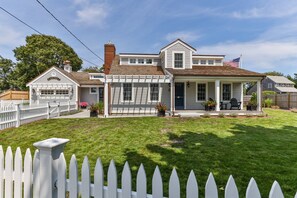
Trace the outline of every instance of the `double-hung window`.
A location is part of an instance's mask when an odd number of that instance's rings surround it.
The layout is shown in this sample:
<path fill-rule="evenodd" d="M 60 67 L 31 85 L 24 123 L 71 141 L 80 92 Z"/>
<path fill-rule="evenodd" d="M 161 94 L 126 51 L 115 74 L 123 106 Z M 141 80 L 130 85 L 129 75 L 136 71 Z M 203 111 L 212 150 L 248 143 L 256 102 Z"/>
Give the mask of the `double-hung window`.
<path fill-rule="evenodd" d="M 132 101 L 132 83 L 123 83 L 123 100 L 124 102 L 128 101 Z"/>
<path fill-rule="evenodd" d="M 150 86 L 150 101 L 159 101 L 159 84 L 157 83 L 151 83 Z"/>
<path fill-rule="evenodd" d="M 183 68 L 183 53 L 174 53 L 174 68 Z"/>
<path fill-rule="evenodd" d="M 197 83 L 197 101 L 205 101 L 206 99 L 206 84 L 204 83 Z"/>
<path fill-rule="evenodd" d="M 229 101 L 231 98 L 231 84 L 223 84 L 222 87 L 223 87 L 222 94 L 223 101 Z"/>

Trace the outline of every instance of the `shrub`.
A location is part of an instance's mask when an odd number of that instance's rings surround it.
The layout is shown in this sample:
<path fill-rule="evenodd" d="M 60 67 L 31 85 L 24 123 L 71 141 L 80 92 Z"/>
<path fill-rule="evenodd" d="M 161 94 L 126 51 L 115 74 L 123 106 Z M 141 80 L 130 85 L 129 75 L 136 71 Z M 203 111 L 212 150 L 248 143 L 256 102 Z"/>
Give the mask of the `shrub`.
<path fill-rule="evenodd" d="M 225 117 L 225 114 L 223 113 L 219 113 L 218 117 L 223 118 Z"/>
<path fill-rule="evenodd" d="M 264 100 L 264 107 L 266 107 L 270 108 L 272 104 L 272 99 L 268 98 Z"/>
<path fill-rule="evenodd" d="M 237 117 L 239 115 L 236 113 L 232 113 L 231 112 L 230 117 Z"/>
<path fill-rule="evenodd" d="M 103 102 L 99 102 L 94 105 L 98 108 L 99 114 L 103 114 L 104 110 L 104 103 Z"/>
<path fill-rule="evenodd" d="M 210 114 L 208 113 L 206 113 L 200 116 L 203 118 L 210 118 Z"/>

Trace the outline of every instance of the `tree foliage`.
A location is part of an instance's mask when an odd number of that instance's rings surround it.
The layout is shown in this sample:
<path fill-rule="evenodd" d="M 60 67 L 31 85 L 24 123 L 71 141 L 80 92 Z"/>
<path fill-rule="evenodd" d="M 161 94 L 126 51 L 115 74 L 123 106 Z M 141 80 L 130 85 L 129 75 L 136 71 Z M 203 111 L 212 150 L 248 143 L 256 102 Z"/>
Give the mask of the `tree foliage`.
<path fill-rule="evenodd" d="M 21 89 L 25 89 L 27 83 L 42 73 L 50 67 L 55 66 L 62 67 L 64 61 L 67 60 L 71 61 L 71 65 L 74 72 L 81 69 L 82 61 L 78 56 L 73 49 L 61 40 L 53 36 L 45 35 L 38 35 L 34 34 L 26 37 L 26 44 L 17 48 L 13 50 L 17 61 L 16 67 L 13 73 L 14 79 L 14 85 Z"/>
<path fill-rule="evenodd" d="M 288 75 L 287 78 L 295 83 L 294 87 L 297 88 L 297 72 L 296 74 L 295 72 L 294 77 L 290 77 L 292 76 Z"/>
<path fill-rule="evenodd" d="M 15 64 L 14 64 L 12 60 L 4 58 L 1 55 L 0 57 L 0 92 L 1 92 L 10 88 L 11 88 L 11 74 L 13 70 Z"/>
<path fill-rule="evenodd" d="M 99 73 L 100 72 L 100 68 L 99 68 L 95 66 L 91 66 L 87 68 L 85 68 L 82 70 L 83 72 L 94 73 Z"/>
<path fill-rule="evenodd" d="M 284 76 L 284 74 L 280 72 L 275 71 L 271 71 L 269 72 L 268 72 L 263 73 L 269 76 Z"/>

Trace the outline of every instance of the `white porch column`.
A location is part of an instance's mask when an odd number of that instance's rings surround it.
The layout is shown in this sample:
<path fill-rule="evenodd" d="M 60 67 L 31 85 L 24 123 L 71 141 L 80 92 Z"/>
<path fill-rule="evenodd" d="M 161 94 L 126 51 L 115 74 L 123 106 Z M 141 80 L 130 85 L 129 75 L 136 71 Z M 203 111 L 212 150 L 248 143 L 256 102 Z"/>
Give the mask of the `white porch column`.
<path fill-rule="evenodd" d="M 170 82 L 170 89 L 171 93 L 170 91 L 171 97 L 170 96 L 171 100 L 171 107 L 170 110 L 171 108 L 171 113 L 174 114 L 175 108 L 175 84 L 173 80 Z"/>
<path fill-rule="evenodd" d="M 30 84 L 29 89 L 29 104 L 31 107 L 32 103 L 31 105 L 32 101 L 31 103 L 32 97 L 32 86 Z"/>
<path fill-rule="evenodd" d="M 261 96 L 262 98 L 262 93 L 261 80 L 258 80 L 257 83 L 257 101 L 258 105 L 257 103 L 257 109 L 258 111 L 262 111 L 262 103 L 261 98 L 262 100 Z"/>
<path fill-rule="evenodd" d="M 216 111 L 220 111 L 220 80 L 215 80 L 215 95 L 216 107 Z"/>
<path fill-rule="evenodd" d="M 108 117 L 109 114 L 108 109 L 108 100 L 109 102 L 108 97 L 108 84 L 105 80 L 104 87 L 104 117 Z"/>
<path fill-rule="evenodd" d="M 244 87 L 243 89 L 244 83 L 241 83 L 241 87 L 240 92 L 241 92 L 240 99 L 241 104 L 240 109 L 243 110 L 243 98 L 244 92 L 243 94 Z"/>

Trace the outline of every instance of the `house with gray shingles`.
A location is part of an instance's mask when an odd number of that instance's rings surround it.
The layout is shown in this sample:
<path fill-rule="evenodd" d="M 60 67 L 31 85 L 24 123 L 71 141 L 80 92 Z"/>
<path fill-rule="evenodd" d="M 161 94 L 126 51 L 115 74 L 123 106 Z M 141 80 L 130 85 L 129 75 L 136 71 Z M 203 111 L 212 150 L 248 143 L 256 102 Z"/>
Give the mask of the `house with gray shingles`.
<path fill-rule="evenodd" d="M 37 77 L 27 84 L 29 88 L 30 96 L 30 100 L 29 98 L 30 105 L 36 105 L 45 103 L 50 102 L 50 103 L 63 102 L 75 102 L 78 106 L 80 101 L 88 102 L 88 104 L 95 103 L 99 101 L 103 101 L 103 90 L 104 74 L 102 73 L 73 72 L 69 62 L 65 62 L 64 69 L 54 66 L 49 69 L 42 74 Z"/>
<path fill-rule="evenodd" d="M 291 81 L 287 78 L 283 76 L 267 76 L 262 82 L 262 90 L 265 91 L 273 91 L 280 94 L 291 93 L 297 93 L 297 89 L 294 87 L 295 83 Z M 247 94 L 250 95 L 255 92 L 256 92 L 256 86 L 253 86 L 248 92 Z"/>
<path fill-rule="evenodd" d="M 152 54 L 140 53 L 122 53 L 116 54 L 116 48 L 114 44 L 105 44 L 105 64 L 104 103 L 105 117 L 111 114 L 146 113 L 156 113 L 155 107 L 157 103 L 161 102 L 167 105 L 169 112 L 173 114 L 183 111 L 200 110 L 204 109 L 203 103 L 210 98 L 217 102 L 215 109 L 217 113 L 223 108 L 229 109 L 231 98 L 235 98 L 239 101 L 243 102 L 243 84 L 247 82 L 255 82 L 257 86 L 258 98 L 258 104 L 261 104 L 261 82 L 265 76 L 264 74 L 228 66 L 223 65 L 225 55 L 205 55 L 199 54 L 195 48 L 181 40 L 178 39 L 159 50 L 159 53 Z M 261 105 L 258 105 L 258 111 L 261 111 Z M 243 107 L 241 103 L 241 110 Z"/>

